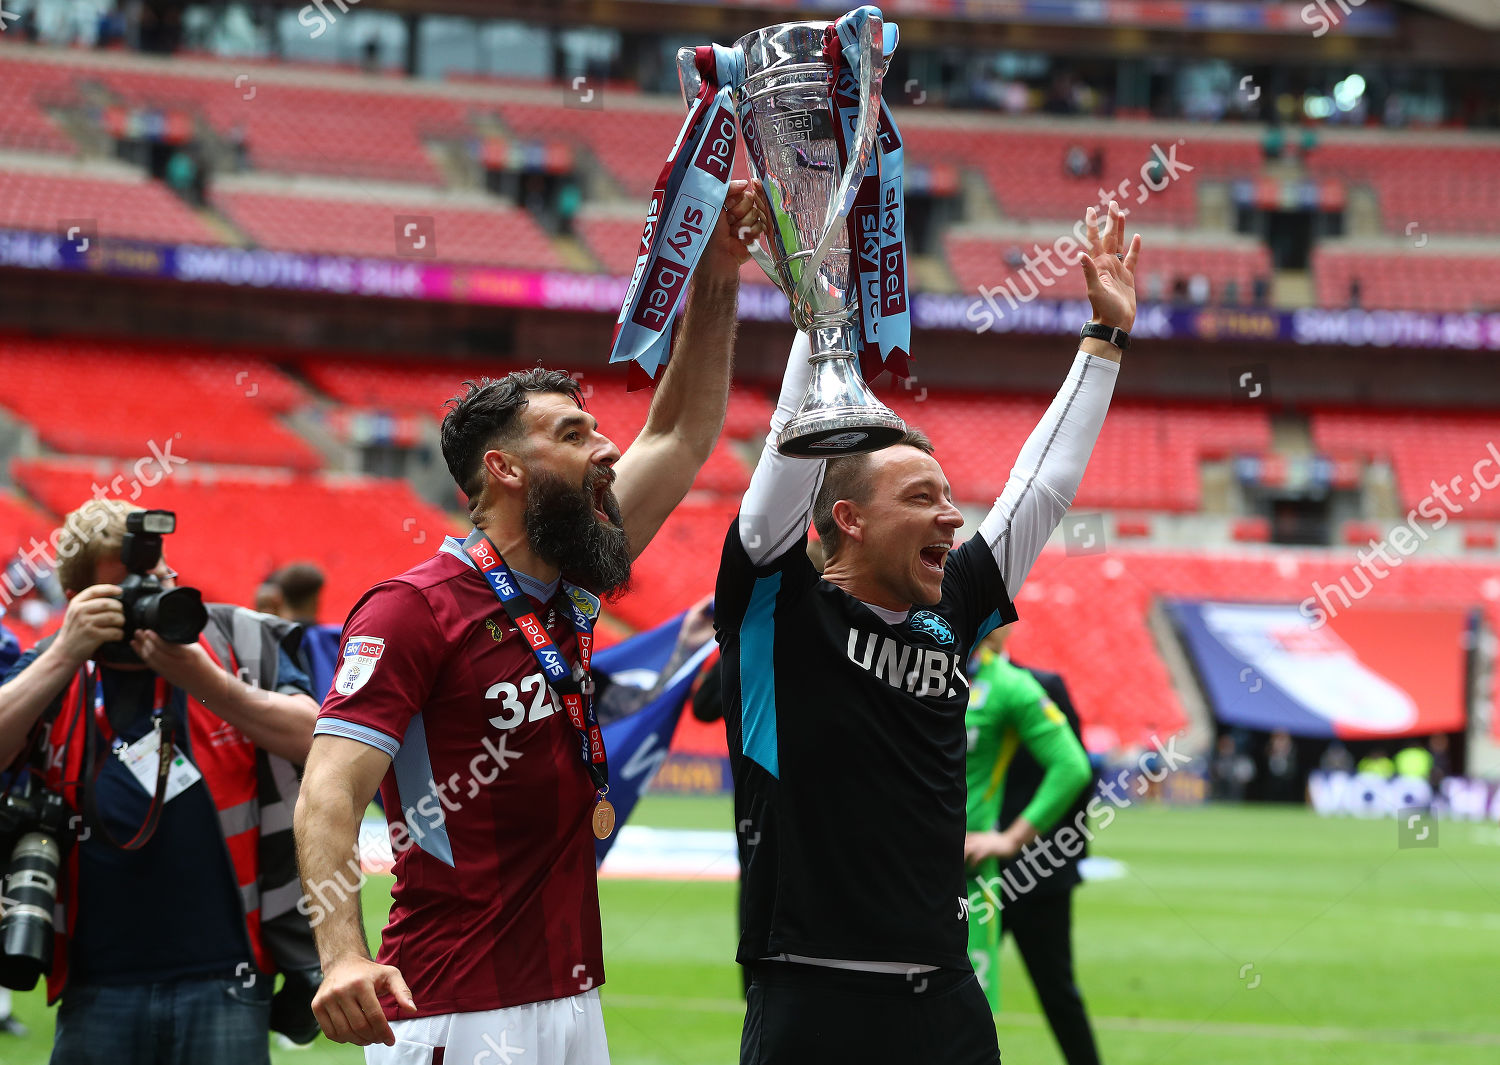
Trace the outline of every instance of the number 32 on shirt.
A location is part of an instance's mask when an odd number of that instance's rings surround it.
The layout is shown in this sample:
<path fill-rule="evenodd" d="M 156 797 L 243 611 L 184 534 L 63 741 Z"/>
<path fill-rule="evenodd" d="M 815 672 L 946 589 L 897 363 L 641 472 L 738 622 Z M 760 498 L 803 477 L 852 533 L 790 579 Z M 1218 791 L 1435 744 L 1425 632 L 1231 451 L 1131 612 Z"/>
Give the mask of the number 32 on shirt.
<path fill-rule="evenodd" d="M 502 712 L 489 718 L 489 723 L 502 730 L 515 728 L 524 721 L 536 722 L 557 712 L 557 707 L 541 673 L 533 673 L 523 678 L 518 686 L 508 681 L 496 683 L 486 690 L 485 699 L 500 700 Z M 528 708 L 522 697 L 530 695 Z"/>

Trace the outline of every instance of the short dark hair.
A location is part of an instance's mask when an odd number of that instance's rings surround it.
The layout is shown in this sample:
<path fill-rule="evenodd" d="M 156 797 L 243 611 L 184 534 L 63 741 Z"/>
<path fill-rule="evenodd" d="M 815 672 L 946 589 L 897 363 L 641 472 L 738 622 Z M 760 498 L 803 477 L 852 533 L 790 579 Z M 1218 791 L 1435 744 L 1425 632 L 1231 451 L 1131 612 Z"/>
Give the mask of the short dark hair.
<path fill-rule="evenodd" d="M 569 395 L 583 408 L 583 401 L 578 383 L 564 371 L 535 368 L 511 373 L 498 380 L 486 377 L 464 382 L 465 392 L 447 401 L 448 412 L 442 422 L 440 437 L 443 455 L 453 479 L 468 498 L 471 510 L 482 487 L 482 457 L 487 450 L 512 440 L 519 434 L 521 423 L 519 413 L 528 403 L 528 393 L 545 392 Z"/>
<path fill-rule="evenodd" d="M 813 505 L 813 523 L 827 555 L 831 557 L 840 545 L 841 533 L 833 516 L 833 508 L 841 499 L 863 504 L 868 499 L 871 476 L 871 452 L 826 460 L 824 478 Z M 909 426 L 904 435 L 890 446 L 910 446 L 934 456 L 935 450 L 931 441 L 923 431 Z"/>
<path fill-rule="evenodd" d="M 280 589 L 284 602 L 289 609 L 298 610 L 310 609 L 314 601 L 323 589 L 325 582 L 324 573 L 320 567 L 310 562 L 294 562 L 283 567 L 275 576 L 274 584 Z"/>

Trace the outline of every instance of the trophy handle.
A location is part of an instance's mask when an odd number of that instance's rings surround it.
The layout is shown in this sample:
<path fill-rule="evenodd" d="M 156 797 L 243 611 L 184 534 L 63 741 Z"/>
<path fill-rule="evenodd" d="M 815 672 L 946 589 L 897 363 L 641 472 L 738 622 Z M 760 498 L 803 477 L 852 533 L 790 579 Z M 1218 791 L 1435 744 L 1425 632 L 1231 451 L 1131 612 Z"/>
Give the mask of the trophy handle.
<path fill-rule="evenodd" d="M 880 105 L 879 85 L 883 77 L 883 52 L 884 30 L 882 18 L 872 14 L 862 24 L 858 40 L 859 51 L 862 57 L 858 87 L 859 105 L 852 149 L 835 196 L 830 200 L 825 219 L 825 231 L 809 260 L 804 264 L 793 302 L 806 299 L 815 284 L 821 264 L 831 250 L 846 221 L 878 140 Z"/>
<path fill-rule="evenodd" d="M 676 56 L 680 86 L 685 106 L 690 108 L 701 90 L 702 76 L 696 65 L 696 47 L 684 46 L 678 49 Z M 763 238 L 757 238 L 748 248 L 751 258 L 761 269 L 773 286 L 787 294 L 778 278 L 774 260 L 762 243 Z M 771 217 L 768 210 L 768 222 Z"/>

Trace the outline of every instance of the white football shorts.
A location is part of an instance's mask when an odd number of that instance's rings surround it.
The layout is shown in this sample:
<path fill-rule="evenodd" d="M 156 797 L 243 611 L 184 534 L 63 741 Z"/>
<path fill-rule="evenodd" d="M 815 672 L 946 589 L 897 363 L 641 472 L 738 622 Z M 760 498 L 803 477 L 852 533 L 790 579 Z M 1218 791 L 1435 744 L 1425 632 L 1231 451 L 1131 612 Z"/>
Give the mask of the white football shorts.
<path fill-rule="evenodd" d="M 389 1022 L 396 1039 L 394 1047 L 376 1043 L 365 1048 L 366 1065 L 609 1065 L 609 1054 L 597 987 L 570 997 L 481 1012 L 445 1014 Z"/>

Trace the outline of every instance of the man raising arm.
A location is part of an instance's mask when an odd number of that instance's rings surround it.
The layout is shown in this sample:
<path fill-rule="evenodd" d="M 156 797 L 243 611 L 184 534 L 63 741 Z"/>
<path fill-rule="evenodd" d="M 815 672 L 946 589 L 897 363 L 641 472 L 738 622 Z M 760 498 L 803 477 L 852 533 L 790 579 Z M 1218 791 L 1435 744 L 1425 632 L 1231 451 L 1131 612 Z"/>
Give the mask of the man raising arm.
<path fill-rule="evenodd" d="M 566 1065 L 601 1065 L 609 1060 L 596 989 L 603 979 L 592 826 L 606 782 L 602 743 L 596 747 L 587 668 L 598 598 L 624 589 L 631 565 L 690 486 L 718 435 L 726 409 L 739 268 L 761 227 L 751 188 L 737 183 L 694 281 L 674 355 L 658 387 L 645 428 L 624 457 L 582 405 L 576 382 L 562 372 L 536 369 L 470 385 L 443 420 L 442 451 L 476 526 L 466 540 L 448 538 L 436 556 L 367 592 L 346 623 L 341 667 L 322 709 L 296 814 L 305 891 L 325 908 L 317 929 L 326 977 L 314 1005 L 326 1034 L 335 1041 L 444 1048 L 448 1060 L 471 1061 L 498 1040 L 518 1050 L 567 1043 Z M 377 963 L 368 958 L 356 894 L 328 887 L 357 882 L 357 824 L 379 781 L 396 854 L 394 901 Z M 375 1044 L 365 1051 L 370 1064 L 405 1060 Z"/>
<path fill-rule="evenodd" d="M 773 444 L 807 387 L 806 337 L 797 340 L 769 437 L 734 527 L 726 538 L 716 594 L 716 624 L 723 653 L 723 694 L 745 874 L 739 959 L 752 973 L 740 1060 L 758 1065 L 847 1060 L 893 1065 L 918 1060 L 957 1065 L 996 1065 L 998 1054 L 989 1008 L 969 964 L 964 860 L 966 659 L 980 637 L 1016 617 L 1012 598 L 1075 494 L 1110 400 L 1121 354 L 1136 312 L 1133 279 L 1140 238 L 1124 249 L 1118 207 L 1111 204 L 1109 232 L 1100 237 L 1090 210 L 1090 253 L 1083 270 L 1094 315 L 1061 391 L 1021 450 L 1004 490 L 972 539 L 953 546 L 963 520 L 927 438 L 916 429 L 884 451 L 823 461 L 784 458 Z M 821 579 L 803 553 L 810 519 L 829 558 Z"/>

